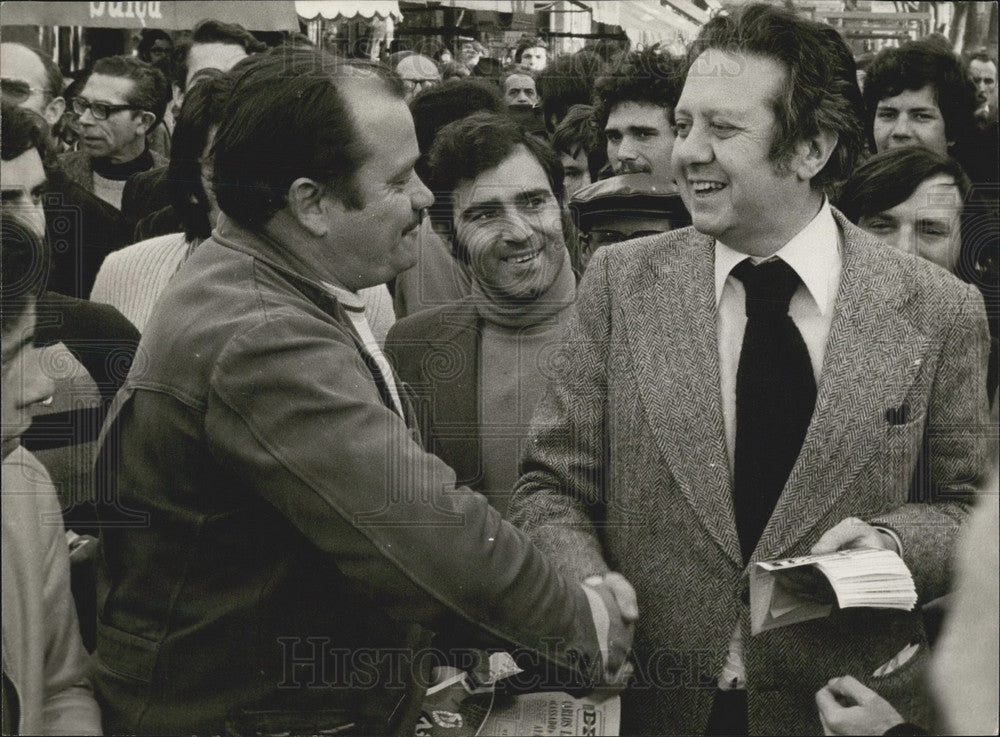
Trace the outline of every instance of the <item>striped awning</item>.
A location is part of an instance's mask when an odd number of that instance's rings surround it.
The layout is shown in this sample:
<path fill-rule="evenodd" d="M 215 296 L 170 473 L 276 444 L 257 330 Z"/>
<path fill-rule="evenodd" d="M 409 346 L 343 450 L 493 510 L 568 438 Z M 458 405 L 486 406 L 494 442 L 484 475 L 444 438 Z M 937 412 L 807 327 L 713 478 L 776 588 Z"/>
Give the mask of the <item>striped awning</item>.
<path fill-rule="evenodd" d="M 374 18 L 383 19 L 391 17 L 396 21 L 401 21 L 403 17 L 397 0 L 296 0 L 295 9 L 299 17 L 308 21 L 320 19 L 332 21 L 337 20 L 348 20 L 353 18 L 362 17 L 370 20 Z"/>

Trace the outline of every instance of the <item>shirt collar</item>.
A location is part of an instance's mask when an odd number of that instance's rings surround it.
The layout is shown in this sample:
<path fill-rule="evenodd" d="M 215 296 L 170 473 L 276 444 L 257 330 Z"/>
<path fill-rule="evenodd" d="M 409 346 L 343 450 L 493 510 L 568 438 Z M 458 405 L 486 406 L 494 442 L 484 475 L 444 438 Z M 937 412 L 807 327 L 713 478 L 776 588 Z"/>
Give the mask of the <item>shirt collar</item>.
<path fill-rule="evenodd" d="M 324 289 L 340 303 L 342 307 L 351 312 L 364 312 L 365 305 L 363 300 L 358 294 L 324 281 L 321 283 Z"/>
<path fill-rule="evenodd" d="M 823 204 L 815 217 L 797 234 L 771 257 L 781 259 L 792 267 L 804 284 L 823 315 L 829 309 L 830 275 L 835 271 L 839 254 L 839 233 L 828 199 L 824 198 Z M 715 284 L 716 306 L 719 303 L 725 283 L 733 268 L 748 257 L 716 239 L 715 256 Z M 768 259 L 754 259 L 755 263 Z"/>

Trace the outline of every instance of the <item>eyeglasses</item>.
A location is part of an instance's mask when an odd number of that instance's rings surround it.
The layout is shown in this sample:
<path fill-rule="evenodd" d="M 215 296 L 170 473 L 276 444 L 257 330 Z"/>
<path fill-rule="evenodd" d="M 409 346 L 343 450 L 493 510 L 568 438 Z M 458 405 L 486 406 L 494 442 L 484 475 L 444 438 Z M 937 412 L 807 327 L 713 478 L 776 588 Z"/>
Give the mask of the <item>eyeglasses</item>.
<path fill-rule="evenodd" d="M 90 101 L 82 97 L 74 97 L 72 101 L 73 110 L 77 115 L 81 116 L 89 109 L 96 120 L 105 120 L 113 113 L 125 110 L 138 110 L 143 108 L 138 106 L 125 104 L 114 104 L 102 102 Z"/>
<path fill-rule="evenodd" d="M 440 82 L 440 78 L 425 78 L 421 79 L 403 79 L 402 81 L 406 91 L 411 92 L 417 89 L 422 89 L 436 85 Z"/>
<path fill-rule="evenodd" d="M 15 104 L 20 104 L 29 98 L 33 92 L 45 92 L 45 89 L 31 87 L 28 82 L 21 80 L 6 78 L 0 79 L 0 92 L 2 92 L 3 97 Z"/>
<path fill-rule="evenodd" d="M 412 92 L 418 89 L 424 89 L 436 85 L 440 80 L 437 78 L 427 78 L 423 79 L 403 79 L 404 89 L 408 92 Z"/>

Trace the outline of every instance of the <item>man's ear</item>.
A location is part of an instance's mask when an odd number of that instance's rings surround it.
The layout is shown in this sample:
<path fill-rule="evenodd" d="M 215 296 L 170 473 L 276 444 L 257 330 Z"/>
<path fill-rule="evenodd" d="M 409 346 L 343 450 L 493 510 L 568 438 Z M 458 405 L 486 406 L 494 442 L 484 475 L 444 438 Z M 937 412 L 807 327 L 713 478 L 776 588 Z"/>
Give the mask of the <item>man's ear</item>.
<path fill-rule="evenodd" d="M 141 133 L 144 135 L 150 131 L 156 122 L 156 116 L 152 112 L 146 111 L 141 111 L 137 119 L 138 122 L 137 127 L 138 132 L 141 128 Z"/>
<path fill-rule="evenodd" d="M 43 117 L 51 128 L 57 124 L 65 112 L 66 108 L 66 101 L 62 96 L 53 98 L 43 109 Z"/>
<path fill-rule="evenodd" d="M 823 169 L 836 148 L 839 138 L 836 133 L 824 130 L 810 138 L 801 140 L 796 146 L 796 152 L 791 169 L 804 181 L 810 181 Z"/>
<path fill-rule="evenodd" d="M 298 224 L 314 236 L 318 238 L 326 236 L 331 226 L 329 208 L 334 205 L 329 198 L 324 197 L 325 191 L 324 186 L 309 178 L 301 177 L 292 182 L 289 188 L 287 198 L 289 212 Z"/>

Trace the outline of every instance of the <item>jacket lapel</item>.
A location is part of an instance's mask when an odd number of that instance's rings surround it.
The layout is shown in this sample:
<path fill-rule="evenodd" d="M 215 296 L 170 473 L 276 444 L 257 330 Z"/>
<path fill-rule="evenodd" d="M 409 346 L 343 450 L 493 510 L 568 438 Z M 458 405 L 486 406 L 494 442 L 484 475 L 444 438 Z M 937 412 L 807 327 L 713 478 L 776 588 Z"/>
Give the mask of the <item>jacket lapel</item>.
<path fill-rule="evenodd" d="M 731 483 L 721 404 L 714 282 L 714 257 L 713 240 L 690 229 L 665 237 L 661 248 L 655 249 L 640 274 L 629 274 L 627 279 L 638 286 L 623 301 L 622 321 L 643 406 L 657 442 L 685 499 L 697 513 L 711 537 L 738 564 L 741 559 L 733 511 Z"/>
<path fill-rule="evenodd" d="M 441 313 L 441 321 L 428 346 L 428 354 L 440 354 L 438 361 L 425 361 L 425 365 L 438 372 L 439 377 L 428 382 L 434 387 L 432 404 L 434 435 L 433 442 L 441 453 L 452 461 L 458 478 L 463 484 L 475 484 L 482 476 L 481 441 L 479 430 L 478 399 L 479 334 L 477 314 L 473 305 L 462 300 L 453 311 Z"/>
<path fill-rule="evenodd" d="M 929 347 L 928 338 L 917 331 L 901 312 L 908 294 L 900 278 L 880 255 L 872 239 L 833 211 L 844 237 L 844 257 L 839 291 L 835 302 L 835 314 L 827 344 L 814 413 L 801 451 L 780 498 L 758 544 L 752 560 L 764 560 L 785 556 L 831 510 L 881 441 L 888 408 L 901 406 Z"/>

